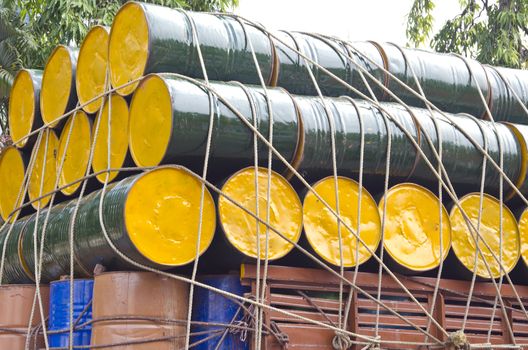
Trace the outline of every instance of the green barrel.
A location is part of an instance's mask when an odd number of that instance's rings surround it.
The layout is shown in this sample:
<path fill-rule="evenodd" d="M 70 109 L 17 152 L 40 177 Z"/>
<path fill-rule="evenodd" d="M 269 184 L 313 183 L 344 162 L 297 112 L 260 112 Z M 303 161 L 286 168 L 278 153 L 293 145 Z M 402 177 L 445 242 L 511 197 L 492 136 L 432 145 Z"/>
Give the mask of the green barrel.
<path fill-rule="evenodd" d="M 30 148 L 35 143 L 37 136 L 36 134 L 22 141 L 22 138 L 41 127 L 43 124 L 40 109 L 40 95 L 43 71 L 42 70 L 22 69 L 17 74 L 13 82 L 9 98 L 9 111 L 8 115 L 9 131 L 12 140 L 18 148 Z"/>
<path fill-rule="evenodd" d="M 253 45 L 265 82 L 269 84 L 273 78 L 274 48 L 268 34 L 251 25 L 243 25 L 236 19 L 227 15 L 190 12 L 137 2 L 129 2 L 122 7 L 114 19 L 109 41 L 109 62 L 111 74 L 111 81 L 114 87 L 120 86 L 129 81 L 150 73 L 163 72 L 178 73 L 203 79 L 203 74 L 196 47 L 199 42 L 209 79 L 216 80 L 233 80 L 256 84 L 260 83 L 249 42 Z M 130 94 L 136 85 L 117 91 L 124 95 Z M 196 31 L 198 42 L 193 39 L 192 22 Z"/>
<path fill-rule="evenodd" d="M 412 71 L 414 71 L 426 97 L 441 110 L 453 113 L 468 113 L 477 117 L 482 117 L 486 111 L 484 104 L 479 94 L 477 84 L 480 88 L 486 101 L 489 97 L 489 87 L 486 72 L 481 64 L 474 60 L 467 59 L 468 64 L 462 59 L 453 55 L 435 53 L 423 50 L 402 48 L 390 43 L 379 44 L 387 60 L 388 71 L 419 93 Z M 392 78 L 388 78 L 388 88 L 397 96 L 411 106 L 423 107 L 424 103 Z"/>
<path fill-rule="evenodd" d="M 217 174 L 220 179 L 245 166 L 253 165 L 254 151 L 254 133 L 223 103 L 215 98 L 210 105 L 209 95 L 204 89 L 193 83 L 173 75 L 159 74 L 147 76 L 138 88 L 131 102 L 129 143 L 132 156 L 137 166 L 154 166 L 160 164 L 179 164 L 187 166 L 193 170 L 201 172 L 203 164 L 210 119 L 210 107 L 214 114 L 210 161 L 209 166 L 211 175 Z M 285 90 L 277 88 L 268 88 L 268 94 L 273 114 L 273 145 L 287 161 L 294 162 L 300 141 L 299 116 L 293 99 Z M 252 102 L 255 108 L 256 127 L 267 140 L 269 136 L 270 116 L 265 93 L 260 87 L 250 86 L 245 89 L 234 83 L 212 83 L 212 87 L 244 116 L 249 123 L 253 124 Z M 258 155 L 260 163 L 265 164 L 268 157 L 268 147 L 259 140 L 258 147 Z M 273 167 L 281 172 L 285 168 L 282 162 L 276 160 Z M 153 145 L 161 139 L 165 141 L 158 147 L 147 148 L 146 145 Z M 151 97 L 161 95 L 167 96 L 164 102 Z M 159 130 L 171 130 L 166 134 Z M 157 110 L 162 110 L 165 114 L 159 114 Z"/>
<path fill-rule="evenodd" d="M 24 267 L 24 263 L 21 259 L 19 253 L 19 243 L 20 235 L 27 222 L 27 218 L 23 218 L 16 221 L 6 242 L 7 234 L 9 230 L 9 225 L 6 225 L 0 233 L 0 255 L 4 247 L 4 244 L 7 244 L 4 264 L 3 278 L 2 283 L 5 284 L 24 284 L 33 282 L 33 276 L 31 276 L 28 270 Z"/>
<path fill-rule="evenodd" d="M 361 136 L 360 131 L 360 117 L 363 124 L 364 138 L 364 161 L 363 168 L 364 176 L 381 175 L 385 174 L 386 168 L 388 135 L 391 135 L 391 161 L 390 174 L 395 177 L 404 179 L 411 175 L 417 160 L 417 151 L 410 140 L 391 118 L 398 121 L 410 134 L 412 138 L 417 138 L 417 132 L 414 120 L 411 114 L 399 105 L 388 103 L 382 104 L 391 116 L 387 116 L 388 128 L 384 120 L 382 112 L 372 104 L 365 101 L 340 98 L 325 98 L 326 105 L 331 113 L 329 117 L 320 98 L 296 96 L 295 100 L 303 118 L 304 140 L 304 149 L 299 168 L 300 172 L 311 179 L 316 179 L 332 174 L 332 154 L 331 141 L 332 135 L 329 120 L 330 116 L 334 120 L 336 155 L 338 174 L 346 176 L 353 176 L 358 174 L 359 170 Z"/>
<path fill-rule="evenodd" d="M 383 70 L 370 62 L 366 57 L 370 58 L 383 67 L 384 63 L 378 48 L 372 42 L 356 42 L 349 44 L 330 39 L 324 39 L 309 34 L 293 32 L 280 32 L 276 35 L 281 41 L 275 40 L 278 63 L 278 74 L 277 85 L 285 88 L 292 93 L 304 95 L 317 95 L 317 91 L 306 67 L 311 69 L 322 93 L 327 96 L 338 96 L 343 95 L 356 96 L 353 92 L 330 76 L 320 68 L 306 60 L 287 46 L 295 48 L 312 60 L 355 88 L 370 96 L 367 87 L 362 78 L 357 64 L 382 82 L 384 81 L 384 74 Z M 382 90 L 369 78 L 365 74 L 365 78 L 377 96 L 383 96 Z"/>
<path fill-rule="evenodd" d="M 436 168 L 438 164 L 424 135 L 428 135 L 438 151 L 440 134 L 442 142 L 442 159 L 443 165 L 449 177 L 455 188 L 463 193 L 480 190 L 484 154 L 460 131 L 464 129 L 483 149 L 486 141 L 488 153 L 496 163 L 500 165 L 500 147 L 502 148 L 504 172 L 514 184 L 521 175 L 521 146 L 514 134 L 505 124 L 495 124 L 497 131 L 495 131 L 491 122 L 479 120 L 471 116 L 462 114 L 452 116 L 453 123 L 438 113 L 433 114 L 437 123 L 436 127 L 429 111 L 423 109 L 413 108 L 412 111 L 420 126 L 420 145 L 426 156 Z M 486 191 L 495 194 L 499 192 L 500 175 L 494 166 L 488 161 L 486 165 L 485 186 Z M 422 159 L 417 166 L 411 178 L 424 182 L 435 183 L 437 179 Z M 506 192 L 509 186 L 504 181 L 504 188 Z"/>
<path fill-rule="evenodd" d="M 500 67 L 494 67 L 486 66 L 485 69 L 488 75 L 491 91 L 490 110 L 495 121 L 507 121 L 524 124 L 528 124 L 528 115 L 518 101 L 515 94 L 525 106 L 528 105 L 528 71 L 524 70 L 512 69 Z"/>
<path fill-rule="evenodd" d="M 51 209 L 46 227 L 42 263 L 41 282 L 46 283 L 59 279 L 63 275 L 69 275 L 70 271 L 69 232 L 69 227 L 76 200 L 72 200 L 55 206 Z M 21 252 L 27 266 L 33 275 L 35 274 L 34 247 L 34 239 L 36 218 L 36 214 L 29 218 L 22 235 L 21 246 Z M 48 208 L 40 212 L 37 231 L 37 252 L 40 253 L 40 247 L 42 240 L 42 231 Z M 78 263 L 75 256 L 74 271 L 77 276 L 87 276 L 88 274 Z"/>

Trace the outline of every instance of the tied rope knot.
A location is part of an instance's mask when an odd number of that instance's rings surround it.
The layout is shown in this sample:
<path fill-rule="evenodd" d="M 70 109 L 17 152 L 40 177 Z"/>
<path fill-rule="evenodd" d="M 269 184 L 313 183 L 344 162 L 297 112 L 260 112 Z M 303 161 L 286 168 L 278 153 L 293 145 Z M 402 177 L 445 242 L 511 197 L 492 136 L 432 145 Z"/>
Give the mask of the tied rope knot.
<path fill-rule="evenodd" d="M 468 341 L 466 336 L 462 330 L 458 330 L 458 331 L 450 333 L 446 342 L 446 346 L 448 350 L 470 350 L 471 347 Z"/>
<path fill-rule="evenodd" d="M 347 349 L 353 346 L 354 344 L 348 335 L 342 332 L 336 330 L 334 338 L 332 340 L 332 345 L 335 350 L 340 350 Z"/>

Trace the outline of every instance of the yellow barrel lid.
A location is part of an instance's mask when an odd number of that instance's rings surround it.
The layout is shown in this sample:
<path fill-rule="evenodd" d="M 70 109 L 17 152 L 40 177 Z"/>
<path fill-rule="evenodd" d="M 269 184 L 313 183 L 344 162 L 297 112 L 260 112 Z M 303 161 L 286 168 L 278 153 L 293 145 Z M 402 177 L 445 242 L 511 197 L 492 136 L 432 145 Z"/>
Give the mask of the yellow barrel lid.
<path fill-rule="evenodd" d="M 380 201 L 378 205 L 378 209 L 383 221 L 384 202 L 387 201 L 386 207 L 385 228 L 383 244 L 386 251 L 398 264 L 410 270 L 417 271 L 427 271 L 438 267 L 448 254 L 451 244 L 451 226 L 448 214 L 445 208 L 439 201 L 438 197 L 424 187 L 411 183 L 402 183 L 390 188 Z M 441 205 L 442 215 L 442 232 L 440 232 L 440 221 L 439 210 Z M 442 242 L 442 251 L 440 251 L 440 242 Z"/>
<path fill-rule="evenodd" d="M 56 158 L 59 142 L 56 133 L 50 129 L 44 129 L 40 144 L 37 142 L 34 147 L 32 153 L 32 157 L 34 161 L 33 167 L 29 179 L 28 191 L 29 199 L 33 200 L 41 196 L 54 190 L 55 188 L 57 176 L 56 162 Z M 49 195 L 36 202 L 31 203 L 36 210 L 40 204 L 41 209 L 47 206 L 52 195 Z"/>
<path fill-rule="evenodd" d="M 113 87 L 117 88 L 136 79 L 141 78 L 144 74 L 149 54 L 149 26 L 143 8 L 140 3 L 132 2 L 128 2 L 120 8 L 114 19 L 111 29 L 108 50 L 108 54 L 111 82 Z M 130 94 L 136 89 L 138 82 L 132 84 L 117 90 L 118 94 L 125 96 Z"/>
<path fill-rule="evenodd" d="M 9 100 L 9 110 L 8 119 L 10 136 L 16 147 L 21 148 L 25 146 L 28 140 L 23 138 L 31 132 L 35 121 L 35 93 L 32 76 L 27 70 L 21 69 L 15 77 L 10 93 Z"/>
<path fill-rule="evenodd" d="M 302 228 L 302 207 L 298 196 L 287 180 L 272 170 L 271 174 L 270 209 L 270 226 L 292 241 L 297 242 L 300 236 Z M 220 222 L 224 233 L 228 240 L 238 251 L 251 258 L 258 258 L 257 251 L 257 224 L 256 219 L 224 197 L 220 195 L 218 207 Z M 256 214 L 255 167 L 247 167 L 237 172 L 228 179 L 222 187 L 222 191 L 229 197 L 252 213 Z M 273 260 L 283 257 L 291 251 L 294 246 L 270 229 L 268 245 L 268 259 Z M 258 168 L 258 196 L 259 210 L 258 217 L 265 222 L 267 217 L 268 168 Z M 258 229 L 260 244 L 260 258 L 264 259 L 266 255 L 266 225 L 259 222 Z"/>
<path fill-rule="evenodd" d="M 67 112 L 68 103 L 72 92 L 72 85 L 74 62 L 72 62 L 71 49 L 63 45 L 58 45 L 49 57 L 44 70 L 41 89 L 40 104 L 42 119 L 44 123 L 54 127 L 58 124 L 58 119 Z"/>
<path fill-rule="evenodd" d="M 194 261 L 196 254 L 196 244 L 198 236 L 200 205 L 202 183 L 185 169 L 174 167 L 162 167 L 146 173 L 135 181 L 127 196 L 124 211 L 124 219 L 128 235 L 138 251 L 148 259 L 160 265 L 173 266 L 181 266 Z M 200 244 L 200 255 L 204 252 L 212 242 L 216 225 L 215 205 L 210 192 L 205 187 Z"/>
<path fill-rule="evenodd" d="M 520 253 L 523 260 L 523 261 L 527 267 L 528 265 L 528 208 L 526 208 L 522 213 L 518 224 L 519 228 L 520 242 Z"/>
<path fill-rule="evenodd" d="M 24 188 L 24 176 L 26 168 L 23 158 L 22 153 L 13 146 L 8 146 L 0 152 L 0 212 L 2 219 L 7 221 L 8 218 L 15 208 L 19 207 L 23 202 L 25 197 Z"/>
<path fill-rule="evenodd" d="M 98 113 L 93 126 L 93 137 L 95 140 L 94 152 L 92 166 L 93 171 L 97 172 L 105 170 L 109 168 L 118 168 L 123 167 L 128 151 L 129 110 L 126 100 L 122 97 L 115 94 L 111 96 L 110 101 L 106 101 L 103 107 L 102 113 Z M 108 166 L 108 139 L 109 129 L 108 120 L 110 104 L 111 104 L 111 125 L 110 146 L 111 150 L 110 155 L 110 166 Z M 106 179 L 107 173 L 101 173 L 95 177 L 103 184 Z M 108 181 L 112 181 L 118 174 L 117 170 L 110 172 Z M 99 122 L 99 129 L 97 135 L 94 133 Z"/>
<path fill-rule="evenodd" d="M 62 169 L 59 180 L 59 188 L 72 183 L 72 185 L 62 189 L 61 192 L 67 195 L 73 195 L 81 185 L 81 182 L 73 183 L 85 176 L 89 160 L 91 141 L 91 123 L 87 115 L 82 111 L 77 111 L 74 115 L 69 117 L 62 131 L 59 142 L 57 161 L 57 170 L 59 170 L 62 162 Z"/>
<path fill-rule="evenodd" d="M 503 273 L 497 260 L 492 256 L 492 252 L 499 258 L 500 250 L 500 201 L 496 198 L 484 193 L 482 203 L 482 211 L 478 246 L 482 252 L 482 256 L 478 254 L 476 272 L 477 276 L 484 278 L 499 278 Z M 474 261 L 477 250 L 475 241 L 477 237 L 473 230 L 470 230 L 459 208 L 455 205 L 451 210 L 450 216 L 452 227 L 452 244 L 454 253 L 460 262 L 472 273 L 475 267 Z M 516 219 L 509 209 L 503 203 L 502 242 L 502 257 L 504 269 L 507 273 L 514 268 L 520 256 L 520 238 Z M 467 216 L 473 224 L 477 228 L 479 210 L 480 206 L 480 193 L 470 193 L 459 200 L 460 205 Z M 483 255 L 489 265 L 491 272 L 490 276 L 483 260 Z M 492 251 L 485 246 L 483 240 L 489 245 Z"/>
<path fill-rule="evenodd" d="M 136 165 L 141 167 L 159 165 L 165 156 L 171 137 L 173 124 L 172 117 L 172 105 L 170 92 L 162 77 L 155 75 L 149 75 L 143 80 L 134 94 L 131 104 L 130 111 L 130 123 L 129 142 L 131 155 Z"/>
<path fill-rule="evenodd" d="M 311 191 L 304 197 L 303 209 L 304 229 L 308 242 L 318 255 L 326 261 L 339 267 L 341 263 L 339 245 L 339 238 L 337 218 Z M 351 228 L 353 232 L 341 225 L 341 236 L 344 267 L 354 267 L 357 263 L 361 264 L 368 260 L 372 255 L 364 245 L 360 243 L 355 235 L 358 225 L 358 213 L 359 183 L 349 178 L 337 177 L 340 218 Z M 362 187 L 361 196 L 360 229 L 360 238 L 373 253 L 379 245 L 381 235 L 381 227 L 380 218 L 375 201 L 366 189 Z M 319 181 L 312 186 L 316 193 L 335 211 L 336 207 L 335 180 L 331 175 Z M 356 250 L 359 243 L 359 260 L 356 256 Z"/>
<path fill-rule="evenodd" d="M 501 122 L 506 125 L 507 125 L 512 132 L 519 143 L 520 147 L 521 154 L 521 167 L 519 175 L 517 179 L 510 179 L 515 185 L 519 190 L 526 180 L 528 173 L 528 126 L 506 122 Z M 512 188 L 506 196 L 506 200 L 509 200 L 518 195 L 513 188 Z"/>
<path fill-rule="evenodd" d="M 108 52 L 109 28 L 97 25 L 91 28 L 84 39 L 79 52 L 76 74 L 76 87 L 79 103 L 83 105 L 94 98 L 104 93 L 105 87 L 105 82 L 108 60 Z M 98 111 L 102 103 L 102 97 L 83 107 L 84 111 L 91 114 Z"/>

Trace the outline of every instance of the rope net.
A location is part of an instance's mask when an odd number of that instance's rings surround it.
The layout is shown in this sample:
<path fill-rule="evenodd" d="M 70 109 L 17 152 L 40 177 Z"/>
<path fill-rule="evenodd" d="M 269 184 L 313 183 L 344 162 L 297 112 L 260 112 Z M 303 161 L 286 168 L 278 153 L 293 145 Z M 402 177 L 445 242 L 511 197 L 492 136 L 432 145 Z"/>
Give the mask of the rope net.
<path fill-rule="evenodd" d="M 111 80 L 109 67 L 106 72 L 103 93 L 69 110 L 51 123 L 42 125 L 14 144 L 36 139 L 16 199 L 17 205 L 7 216 L 0 230 L 4 236 L 0 264 L 0 283 L 9 284 L 13 264 L 8 259 L 8 243 L 18 224 L 32 227 L 27 245 L 20 239 L 17 251 L 21 256 L 29 252 L 33 263 L 23 267 L 36 287 L 26 328 L 2 327 L 0 333 L 25 335 L 25 349 L 39 348 L 38 336 L 42 336 L 44 349 L 109 348 L 151 343 L 170 343 L 173 349 L 190 349 L 214 339 L 219 350 L 229 334 L 234 334 L 257 350 L 263 349 L 270 336 L 283 348 L 288 348 L 289 335 L 269 318 L 272 313 L 294 322 L 327 330 L 334 334 L 327 345 L 335 349 L 430 348 L 466 349 L 490 348 L 498 319 L 504 326 L 504 342 L 493 342 L 493 348 L 524 348 L 516 340 L 513 320 L 528 321 L 523 296 L 509 274 L 514 267 L 502 251 L 507 243 L 505 221 L 509 211 L 504 203 L 515 195 L 516 206 L 525 207 L 528 203 L 523 192 L 522 168 L 515 173 L 506 167 L 511 146 L 502 135 L 512 126 L 495 122 L 496 108 L 490 108 L 488 86 L 481 86 L 474 63 L 460 56 L 444 56 L 463 60 L 468 69 L 470 82 L 478 92 L 478 108 L 491 122 L 483 122 L 472 116 L 448 113 L 434 103 L 436 96 L 429 96 L 430 89 L 409 64 L 411 80 L 403 80 L 362 50 L 362 45 L 312 33 L 270 32 L 259 24 L 232 14 L 196 14 L 174 9 L 189 24 L 192 54 L 198 67 L 193 77 L 173 72 L 138 77 L 118 86 Z M 199 112 L 204 114 L 204 139 L 200 140 L 200 167 L 190 166 L 188 160 L 174 152 L 163 165 L 137 164 L 137 155 L 131 154 L 137 165 L 112 166 L 114 148 L 112 96 L 129 87 L 140 90 L 157 77 L 175 93 L 180 85 L 193 91 L 182 99 L 205 95 Z M 193 252 L 186 268 L 152 261 L 145 253 L 127 249 L 117 234 L 115 216 L 106 209 L 143 177 L 161 168 L 177 171 L 199 183 L 196 238 L 188 248 Z M 88 208 L 94 214 L 105 254 L 120 262 L 113 266 L 96 265 L 98 269 L 147 271 L 166 279 L 185 283 L 188 297 L 185 314 L 173 319 L 145 315 L 104 317 L 81 322 L 91 303 L 75 316 L 74 279 L 95 274 L 78 255 L 76 241 L 87 223 Z M 438 263 L 432 271 L 431 296 L 426 305 L 409 285 L 409 278 L 386 250 L 388 206 L 392 185 L 411 179 L 418 166 L 429 181 L 430 194 L 436 203 L 433 214 L 438 217 Z M 207 205 L 210 197 L 229 204 L 255 224 L 254 255 L 245 254 L 256 267 L 250 293 L 236 294 L 203 282 L 198 277 L 211 263 L 203 249 L 204 242 L 214 245 L 207 235 Z M 56 151 L 50 143 L 51 126 L 71 118 L 72 122 L 64 129 L 66 150 L 70 144 L 78 114 L 86 105 L 102 100 L 93 126 L 92 141 L 106 133 L 106 170 L 92 171 L 97 142 L 92 142 L 83 177 L 60 186 L 60 176 L 55 177 L 51 191 L 45 191 L 47 161 L 36 161 L 42 148 L 43 160 Z M 294 184 L 296 192 L 313 196 L 325 214 L 335 220 L 337 232 L 333 263 L 314 247 L 284 231 L 273 205 L 273 180 L 279 170 Z M 274 239 L 286 244 L 301 263 L 325 272 L 335 283 L 336 313 L 332 314 L 315 298 L 299 287 L 296 292 L 320 317 L 313 317 L 270 301 L 270 275 L 276 247 Z M 236 71 L 253 71 L 252 85 L 235 81 L 223 84 L 214 81 L 219 75 L 214 63 L 205 59 L 204 50 L 209 54 L 210 45 L 201 38 L 195 22 L 200 16 L 235 21 L 241 29 L 250 62 L 225 76 L 237 77 Z M 326 197 L 318 191 L 312 175 L 303 170 L 303 150 L 295 149 L 293 157 L 283 143 L 287 128 L 280 98 L 290 101 L 304 129 L 302 112 L 318 110 L 330 142 L 322 159 L 314 159 L 314 168 L 323 161 L 330 186 Z M 222 144 L 218 128 L 227 112 L 236 121 L 222 132 L 248 130 L 251 136 L 246 147 L 250 158 L 245 173 L 250 175 L 251 204 L 226 189 L 226 182 L 218 180 L 217 167 L 231 169 L 232 165 L 215 159 L 224 153 L 236 160 L 238 150 Z M 116 321 L 143 321 L 161 325 L 179 325 L 179 334 L 118 342 L 74 346 L 74 335 L 89 326 Z M 464 271 L 470 281 L 468 290 L 451 290 L 443 285 L 444 272 L 453 268 L 446 266 L 452 238 L 445 245 L 444 228 L 453 226 L 444 214 L 444 203 L 449 203 L 459 214 L 475 252 L 469 258 L 472 268 Z M 59 230 L 66 251 L 54 263 L 67 273 L 69 287 L 68 328 L 50 331 L 47 326 L 47 296 L 41 287 L 48 283 L 49 245 L 57 244 Z M 288 91 L 273 86 L 280 85 L 280 78 L 264 68 L 261 43 L 253 42 L 257 32 L 264 34 L 276 55 L 279 47 L 298 57 L 298 66 L 308 77 L 304 87 L 307 96 L 290 95 Z M 452 150 L 444 148 L 442 128 L 448 127 L 479 155 L 474 184 L 477 215 L 465 208 L 464 183 L 464 165 L 460 174 L 448 172 L 453 165 L 445 162 Z M 238 306 L 230 323 L 200 322 L 193 319 L 194 295 L 198 290 L 206 290 L 225 297 Z M 312 47 L 299 45 L 296 39 L 300 34 L 322 43 L 359 76 L 360 86 L 338 75 L 328 66 L 314 58 Z M 362 217 L 373 214 L 364 210 L 367 190 L 375 182 L 380 195 L 379 216 L 380 234 L 374 246 L 363 233 Z M 470 343 L 466 333 L 474 303 L 487 305 L 492 311 L 480 320 L 487 326 L 485 343 Z M 375 304 L 373 333 L 353 332 L 355 306 L 362 299 Z M 485 206 L 491 184 L 497 184 L 498 238 L 492 242 L 488 241 Z M 447 328 L 438 315 L 445 312 L 444 306 L 438 309 L 445 295 L 455 295 L 464 308 L 457 329 Z M 388 314 L 401 321 L 402 328 L 420 334 L 422 341 L 385 339 L 383 320 Z M 399 311 L 395 302 L 384 297 L 386 280 L 397 289 L 399 298 L 405 298 L 416 312 L 424 316 L 425 324 L 410 313 Z M 382 155 L 368 153 L 372 144 L 380 141 L 369 138 L 372 122 L 368 110 L 387 133 Z M 350 177 L 354 174 L 358 197 L 350 213 L 350 204 L 339 195 L 344 188 L 343 173 Z M 499 70 L 487 66 L 501 77 L 512 97 L 526 116 L 528 112 L 521 97 Z M 487 285 L 494 293 L 493 299 L 482 298 L 478 290 L 482 276 L 492 277 Z M 48 338 L 54 334 L 69 334 L 66 347 L 50 346 Z M 80 185 L 76 196 L 64 205 L 61 191 L 75 184 Z M 67 224 L 56 232 L 55 214 L 68 208 Z M 360 282 L 363 267 L 373 275 L 375 283 L 366 286 Z M 424 107 L 420 110 L 397 94 L 393 90 L 403 91 Z M 38 195 L 27 198 L 33 175 L 39 181 Z M 342 117 L 343 108 L 356 112 L 357 126 Z M 66 152 L 57 155 L 57 174 L 61 174 L 66 160 Z M 344 127 L 352 127 L 356 138 L 353 143 L 343 138 Z M 402 156 L 409 151 L 416 154 L 407 168 L 402 166 Z M 401 118 L 402 112 L 412 116 L 414 130 Z M 411 62 L 407 51 L 391 43 L 400 52 L 405 62 Z M 232 95 L 236 87 L 246 102 L 241 104 Z M 481 135 L 495 135 L 495 142 L 486 137 L 475 138 L 475 129 Z M 360 262 L 362 254 L 370 257 L 369 264 Z M 405 152 L 397 152 L 403 143 L 409 145 Z M 502 294 L 506 287 L 510 292 L 507 302 Z M 110 175 L 118 172 L 121 176 L 113 182 Z M 373 156 L 380 160 L 373 172 Z M 106 121 L 102 116 L 105 104 L 108 109 Z M 353 164 L 357 169 L 344 168 L 343 164 Z M 32 217 L 22 217 L 34 207 Z M 192 331 L 197 325 L 206 327 L 201 331 Z M 356 146 L 342 151 L 342 144 Z M 387 96 L 392 102 L 383 102 Z"/>

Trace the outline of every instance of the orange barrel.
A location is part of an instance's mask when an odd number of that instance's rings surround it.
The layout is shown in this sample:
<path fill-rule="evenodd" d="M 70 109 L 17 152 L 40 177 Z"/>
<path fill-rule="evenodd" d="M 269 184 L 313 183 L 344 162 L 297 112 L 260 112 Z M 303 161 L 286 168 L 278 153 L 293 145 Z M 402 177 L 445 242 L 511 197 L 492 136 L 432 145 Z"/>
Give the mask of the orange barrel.
<path fill-rule="evenodd" d="M 102 97 L 86 105 L 85 104 L 103 93 L 105 89 L 105 83 L 107 70 L 108 56 L 108 48 L 109 28 L 104 26 L 96 25 L 90 29 L 84 39 L 79 52 L 75 79 L 79 104 L 83 105 L 83 110 L 87 113 L 96 113 L 102 104 Z"/>
<path fill-rule="evenodd" d="M 224 196 L 220 195 L 218 199 L 218 217 L 221 230 L 215 236 L 212 248 L 208 252 L 208 256 L 216 259 L 216 266 L 238 266 L 243 259 L 253 261 L 259 257 L 257 247 L 257 236 L 260 241 L 260 258 L 264 259 L 266 255 L 266 224 L 259 222 L 258 226 L 254 217 L 238 207 Z M 302 229 L 302 206 L 297 194 L 287 180 L 273 170 L 271 174 L 270 209 L 270 225 L 294 242 L 299 240 Z M 258 193 L 256 193 L 255 180 L 255 167 L 247 167 L 237 172 L 227 179 L 221 188 L 225 194 L 251 213 L 256 214 L 256 201 L 258 197 L 258 217 L 265 222 L 267 217 L 267 208 L 268 172 L 267 168 L 258 168 Z M 268 257 L 270 261 L 285 257 L 295 246 L 286 240 L 270 229 L 268 245 Z"/>
<path fill-rule="evenodd" d="M 8 119 L 10 136 L 17 148 L 25 148 L 31 146 L 36 139 L 36 135 L 25 139 L 28 134 L 42 126 L 42 120 L 40 110 L 40 96 L 43 71 L 39 70 L 35 70 L 21 69 L 17 74 L 15 78 L 10 92 L 9 99 Z"/>
<path fill-rule="evenodd" d="M 92 165 L 92 169 L 94 173 L 99 173 L 96 177 L 99 182 L 104 183 L 108 173 L 106 172 L 100 172 L 110 168 L 121 168 L 133 164 L 128 150 L 129 108 L 125 99 L 119 95 L 113 94 L 110 99 L 105 101 L 105 104 L 100 108 L 103 108 L 102 113 L 98 112 L 92 127 L 92 142 L 95 142 Z M 109 183 L 118 177 L 119 171 L 110 171 L 108 178 Z M 108 166 L 108 152 L 110 146 L 110 164 Z M 97 135 L 96 132 L 97 124 L 99 125 Z M 132 173 L 124 173 L 125 177 Z M 110 145 L 108 139 L 110 133 Z M 109 114 L 111 122 L 109 125 Z M 111 114 L 108 113 L 111 107 Z"/>
<path fill-rule="evenodd" d="M 200 45 L 208 76 L 210 80 L 239 81 L 247 83 L 260 84 L 259 79 L 249 44 L 250 39 L 254 49 L 265 81 L 271 81 L 274 70 L 275 51 L 269 35 L 265 32 L 251 25 L 244 26 L 235 18 L 219 14 L 209 14 L 172 9 L 151 4 L 130 1 L 121 7 L 114 19 L 110 35 L 108 56 L 112 87 L 116 88 L 133 81 L 149 73 L 166 72 L 177 73 L 202 79 L 203 73 L 198 59 L 196 45 Z M 122 95 L 130 95 L 138 85 L 138 81 L 117 91 Z M 199 41 L 194 40 L 192 22 Z"/>
<path fill-rule="evenodd" d="M 423 273 L 437 268 L 447 256 L 451 246 L 451 224 L 447 211 L 436 195 L 424 187 L 411 183 L 402 183 L 390 188 L 381 199 L 378 205 L 378 209 L 383 221 L 384 208 L 386 207 L 384 239 L 383 243 L 385 251 L 384 257 L 390 266 L 400 272 L 411 274 Z M 442 231 L 440 231 L 440 220 L 442 220 Z M 440 241 L 442 246 L 440 251 Z"/>
<path fill-rule="evenodd" d="M 27 163 L 27 159 L 22 152 L 13 146 L 9 146 L 0 151 L 0 215 L 3 220 L 8 220 L 9 216 L 14 210 L 22 205 L 26 197 L 24 190 L 24 179 Z"/>
<path fill-rule="evenodd" d="M 344 267 L 350 268 L 369 260 L 378 247 L 381 237 L 381 224 L 375 201 L 364 187 L 361 191 L 361 208 L 360 215 L 358 219 L 359 191 L 359 184 L 354 180 L 340 176 L 337 180 L 340 218 L 353 230 L 351 231 L 341 224 L 342 259 Z M 324 261 L 336 266 L 341 266 L 341 260 L 339 246 L 339 234 L 336 216 L 317 198 L 314 192 L 308 191 L 304 199 L 303 206 L 304 232 L 309 245 Z M 336 202 L 335 182 L 334 177 L 327 177 L 312 185 L 315 192 L 335 211 L 337 207 Z M 358 228 L 358 220 L 360 220 L 359 235 L 366 245 L 359 242 L 355 234 Z M 356 256 L 357 245 L 359 245 L 359 257 Z"/>
<path fill-rule="evenodd" d="M 478 245 L 483 255 L 477 254 L 477 263 L 475 268 L 476 241 L 477 237 L 475 231 L 470 229 L 464 218 L 460 209 L 456 206 L 452 207 L 450 214 L 452 229 L 452 253 L 450 259 L 451 266 L 462 276 L 471 277 L 475 269 L 477 277 L 482 279 L 499 278 L 504 272 L 509 273 L 516 265 L 520 257 L 520 238 L 518 224 L 512 212 L 503 203 L 502 210 L 503 219 L 502 224 L 502 247 L 500 243 L 500 200 L 485 193 L 482 202 L 482 211 L 480 227 L 480 234 Z M 459 199 L 460 206 L 476 229 L 477 228 L 480 206 L 480 193 L 470 193 Z M 498 260 L 502 249 L 502 263 L 504 271 L 500 268 Z M 491 276 L 485 265 L 484 260 L 486 260 L 491 271 Z M 483 242 L 487 243 L 491 251 Z M 497 258 L 493 258 L 492 251 Z"/>
<path fill-rule="evenodd" d="M 51 54 L 46 64 L 42 80 L 42 86 L 40 102 L 40 108 L 43 122 L 53 128 L 58 128 L 65 124 L 65 118 L 59 119 L 62 115 L 74 108 L 77 101 L 77 95 L 75 85 L 75 79 L 78 53 L 78 49 L 62 45 L 58 45 Z"/>
<path fill-rule="evenodd" d="M 56 161 L 58 150 L 59 140 L 55 132 L 51 129 L 45 129 L 42 135 L 40 144 L 37 142 L 34 146 L 32 153 L 32 157 L 35 159 L 29 179 L 28 194 L 30 200 L 34 200 L 54 190 L 57 177 Z M 41 209 L 47 206 L 51 198 L 51 194 L 50 194 L 37 201 L 30 203 L 36 210 L 40 204 Z"/>
<path fill-rule="evenodd" d="M 59 185 L 63 194 L 69 196 L 74 195 L 82 187 L 82 182 L 76 182 L 85 176 L 88 167 L 92 137 L 92 123 L 89 117 L 83 111 L 79 111 L 68 118 L 60 136 L 56 161 L 56 165 L 57 171 L 61 170 L 59 177 Z M 61 187 L 71 184 L 70 186 L 63 188 Z"/>
<path fill-rule="evenodd" d="M 186 325 L 189 300 L 189 287 L 186 283 L 147 272 L 113 272 L 96 275 L 94 283 L 92 316 L 94 321 L 92 328 L 91 346 L 99 346 L 117 344 L 124 344 L 118 347 L 122 349 L 161 350 L 174 350 L 183 348 L 185 344 Z M 123 345 L 126 343 L 137 343 L 134 345 Z M 160 340 L 148 342 L 154 339 Z M 173 320 L 168 322 L 162 320 Z"/>
<path fill-rule="evenodd" d="M 0 285 L 0 349 L 11 350 L 24 350 L 26 342 L 26 334 L 30 319 L 30 313 L 35 295 L 37 289 L 32 285 Z M 49 287 L 41 284 L 40 289 L 45 316 L 47 317 L 49 300 Z M 30 341 L 30 349 L 37 348 L 41 349 L 44 345 L 44 337 L 40 335 L 35 338 L 32 334 Z M 33 327 L 38 326 L 41 321 L 39 309 L 37 303 L 32 323 Z"/>

